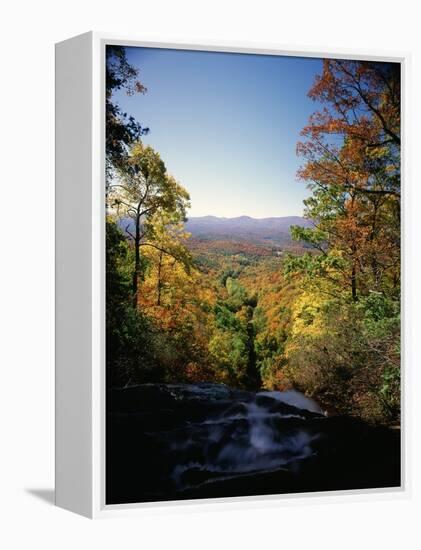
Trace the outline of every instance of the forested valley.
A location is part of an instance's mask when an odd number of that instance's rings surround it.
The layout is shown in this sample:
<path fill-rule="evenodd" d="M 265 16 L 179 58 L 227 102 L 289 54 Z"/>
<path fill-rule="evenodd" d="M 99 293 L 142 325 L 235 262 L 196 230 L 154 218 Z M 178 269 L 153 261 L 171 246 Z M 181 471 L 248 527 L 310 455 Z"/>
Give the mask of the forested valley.
<path fill-rule="evenodd" d="M 398 64 L 324 59 L 322 71 L 307 94 L 325 107 L 315 112 L 303 130 L 296 150 L 302 162 L 295 185 L 307 185 L 312 194 L 305 200 L 303 224 L 293 225 L 287 239 L 236 238 L 191 235 L 186 228 L 190 204 L 189 191 L 166 169 L 165 160 L 144 139 L 150 130 L 121 110 L 113 95 L 117 89 L 132 94 L 148 93 L 122 47 L 107 47 L 106 140 L 107 179 L 106 260 L 106 344 L 107 384 L 114 389 L 148 383 L 180 383 L 217 382 L 239 390 L 298 390 L 316 399 L 327 412 L 357 417 L 378 424 L 397 425 L 400 417 L 400 77 Z"/>

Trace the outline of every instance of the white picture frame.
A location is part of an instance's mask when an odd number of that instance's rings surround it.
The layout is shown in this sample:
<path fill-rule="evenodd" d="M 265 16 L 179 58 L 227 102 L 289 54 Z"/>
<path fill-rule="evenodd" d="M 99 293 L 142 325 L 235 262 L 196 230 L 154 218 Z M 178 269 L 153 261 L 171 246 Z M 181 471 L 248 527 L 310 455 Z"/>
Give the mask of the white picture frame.
<path fill-rule="evenodd" d="M 167 503 L 112 505 L 105 505 L 105 241 L 104 230 L 105 208 L 104 200 L 105 178 L 105 45 L 110 44 L 133 46 L 307 57 L 322 57 L 400 62 L 402 69 L 402 112 L 404 143 L 402 158 L 404 209 L 407 196 L 406 130 L 409 55 L 403 52 L 392 55 L 373 52 L 281 48 L 277 46 L 219 43 L 189 44 L 141 41 L 99 33 L 90 32 L 56 44 L 56 505 L 91 518 L 108 517 L 129 510 L 143 510 L 148 507 L 181 506 L 180 502 Z M 404 345 L 402 377 L 402 483 L 400 488 L 251 497 L 242 497 L 182 502 L 183 506 L 235 505 L 260 502 L 276 504 L 302 498 L 340 500 L 346 499 L 399 498 L 409 493 L 409 443 L 408 439 L 409 411 L 408 370 Z M 406 221 L 403 215 L 402 234 L 407 240 Z M 401 341 L 405 340 L 405 319 L 403 315 Z M 404 292 L 402 302 L 403 313 L 407 298 Z M 407 275 L 403 267 L 404 289 Z"/>

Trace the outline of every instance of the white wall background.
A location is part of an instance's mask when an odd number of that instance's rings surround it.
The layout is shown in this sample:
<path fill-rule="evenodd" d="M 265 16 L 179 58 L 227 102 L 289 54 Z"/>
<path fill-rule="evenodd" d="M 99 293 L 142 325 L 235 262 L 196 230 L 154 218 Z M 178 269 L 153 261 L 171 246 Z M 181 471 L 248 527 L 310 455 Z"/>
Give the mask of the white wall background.
<path fill-rule="evenodd" d="M 411 113 L 413 162 L 411 196 L 407 204 L 407 218 L 412 218 L 412 243 L 406 251 L 413 282 L 421 280 L 419 266 L 420 170 L 417 161 L 420 148 L 419 129 L 420 68 L 419 23 L 414 2 L 384 0 L 343 2 L 336 0 L 249 1 L 209 0 L 71 0 L 18 0 L 3 3 L 1 10 L 0 89 L 1 212 L 0 285 L 1 328 L 0 425 L 0 546 L 5 549 L 26 548 L 60 549 L 109 548 L 182 549 L 275 548 L 372 549 L 420 549 L 420 474 L 415 465 L 421 464 L 420 441 L 420 378 L 414 353 L 411 377 L 413 421 L 409 435 L 412 441 L 413 485 L 412 498 L 394 498 L 322 500 L 263 505 L 213 506 L 210 513 L 197 506 L 188 513 L 179 509 L 147 512 L 141 517 L 92 522 L 51 506 L 54 470 L 53 413 L 54 366 L 53 361 L 53 247 L 54 43 L 87 30 L 100 30 L 138 38 L 185 41 L 232 40 L 295 47 L 308 44 L 316 49 L 331 47 L 412 52 L 414 69 Z M 417 341 L 419 330 L 420 289 L 415 284 L 409 289 L 408 332 Z"/>

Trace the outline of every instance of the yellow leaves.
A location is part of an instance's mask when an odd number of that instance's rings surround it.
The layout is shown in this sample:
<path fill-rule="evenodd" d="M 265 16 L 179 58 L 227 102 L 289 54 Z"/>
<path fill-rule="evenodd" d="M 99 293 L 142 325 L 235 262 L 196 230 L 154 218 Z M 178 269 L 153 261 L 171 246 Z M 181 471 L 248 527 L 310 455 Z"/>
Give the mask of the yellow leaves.
<path fill-rule="evenodd" d="M 301 335 L 316 336 L 322 334 L 325 329 L 322 315 L 319 314 L 328 301 L 328 298 L 320 292 L 309 292 L 303 291 L 299 297 L 295 301 L 292 307 L 291 326 L 291 336 L 293 337 Z"/>

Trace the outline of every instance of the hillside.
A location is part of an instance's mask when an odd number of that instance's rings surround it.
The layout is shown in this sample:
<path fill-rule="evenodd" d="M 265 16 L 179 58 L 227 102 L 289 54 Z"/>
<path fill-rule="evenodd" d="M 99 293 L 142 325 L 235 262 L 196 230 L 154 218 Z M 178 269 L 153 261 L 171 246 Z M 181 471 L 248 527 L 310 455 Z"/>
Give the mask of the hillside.
<path fill-rule="evenodd" d="M 291 243 L 290 232 L 291 225 L 298 225 L 306 227 L 310 225 L 310 221 L 298 216 L 259 218 L 253 218 L 248 216 L 244 216 L 229 218 L 210 216 L 204 216 L 202 217 L 193 217 L 189 218 L 185 225 L 186 229 L 191 233 L 193 237 L 205 240 L 224 239 L 235 239 L 246 240 L 250 242 L 260 242 L 265 241 L 280 244 Z"/>

